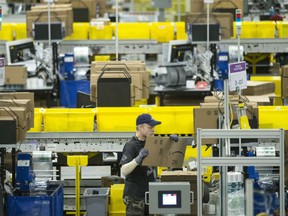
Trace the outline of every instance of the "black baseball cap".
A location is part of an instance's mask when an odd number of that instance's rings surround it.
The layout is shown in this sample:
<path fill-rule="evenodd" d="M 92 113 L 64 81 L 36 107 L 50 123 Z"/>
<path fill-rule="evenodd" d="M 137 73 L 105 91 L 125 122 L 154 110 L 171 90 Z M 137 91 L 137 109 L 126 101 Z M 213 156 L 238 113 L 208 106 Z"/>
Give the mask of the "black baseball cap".
<path fill-rule="evenodd" d="M 144 124 L 145 123 L 151 126 L 155 126 L 161 124 L 161 122 L 153 119 L 151 115 L 149 114 L 142 114 L 138 116 L 136 120 L 136 125 Z"/>

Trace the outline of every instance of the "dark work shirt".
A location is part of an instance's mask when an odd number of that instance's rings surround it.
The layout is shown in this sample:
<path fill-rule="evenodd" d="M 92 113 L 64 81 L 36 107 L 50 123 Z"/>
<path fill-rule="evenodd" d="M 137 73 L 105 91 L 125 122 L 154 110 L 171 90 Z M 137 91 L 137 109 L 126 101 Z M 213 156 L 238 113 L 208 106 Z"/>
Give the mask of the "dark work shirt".
<path fill-rule="evenodd" d="M 148 190 L 148 186 L 150 181 L 155 181 L 153 170 L 146 166 L 144 166 L 138 165 L 132 172 L 125 177 L 124 197 L 125 196 L 141 198 L 144 198 L 146 190 L 147 192 Z M 138 155 L 140 151 L 144 146 L 145 145 L 145 141 L 141 141 L 136 138 L 137 137 L 133 137 L 130 141 L 126 143 L 123 149 L 122 159 L 121 157 L 120 165 L 124 165 L 124 164 L 128 163 L 138 156 Z"/>

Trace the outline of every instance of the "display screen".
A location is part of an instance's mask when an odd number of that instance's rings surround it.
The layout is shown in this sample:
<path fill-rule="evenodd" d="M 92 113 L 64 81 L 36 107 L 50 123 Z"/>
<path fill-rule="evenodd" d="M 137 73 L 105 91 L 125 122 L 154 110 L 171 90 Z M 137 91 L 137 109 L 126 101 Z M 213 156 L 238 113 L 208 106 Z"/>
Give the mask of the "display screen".
<path fill-rule="evenodd" d="M 181 191 L 158 191 L 158 207 L 161 208 L 180 208 L 181 206 Z"/>

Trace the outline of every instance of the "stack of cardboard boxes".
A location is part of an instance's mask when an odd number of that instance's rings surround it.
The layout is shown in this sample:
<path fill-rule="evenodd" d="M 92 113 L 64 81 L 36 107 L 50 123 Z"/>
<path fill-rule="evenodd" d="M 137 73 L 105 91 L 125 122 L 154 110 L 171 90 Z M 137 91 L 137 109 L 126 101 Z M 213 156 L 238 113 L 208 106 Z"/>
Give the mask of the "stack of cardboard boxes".
<path fill-rule="evenodd" d="M 221 39 L 230 39 L 233 35 L 233 21 L 235 21 L 235 9 L 241 9 L 241 10 L 243 14 L 243 6 L 244 8 L 243 0 L 215 0 L 213 4 L 209 4 L 210 12 L 210 24 L 220 24 L 221 34 Z M 193 24 L 197 24 L 201 23 L 206 24 L 207 22 L 207 14 L 205 14 L 207 10 L 207 4 L 204 4 L 203 0 L 190 0 L 190 7 L 190 11 L 191 13 L 186 15 L 186 23 Z"/>
<path fill-rule="evenodd" d="M 73 10 L 74 9 L 82 9 L 80 8 L 88 9 L 89 17 L 91 19 L 99 17 L 103 17 L 103 16 L 106 11 L 106 0 L 58 0 L 54 3 L 59 4 L 71 4 Z"/>
<path fill-rule="evenodd" d="M 0 93 L 0 125 L 1 131 L 0 129 L 1 144 L 15 144 L 19 142 L 24 141 L 26 136 L 26 132 L 31 128 L 34 127 L 34 94 L 26 92 L 10 92 L 8 93 Z"/>
<path fill-rule="evenodd" d="M 53 23 L 57 22 L 58 23 L 62 23 L 65 29 L 64 32 L 63 37 L 67 36 L 73 33 L 73 15 L 72 6 L 69 4 L 63 4 L 59 5 L 51 5 L 50 8 L 50 22 Z M 33 7 L 32 7 L 30 11 L 27 11 L 26 15 L 26 19 L 27 37 L 30 38 L 34 38 L 34 32 L 33 25 L 35 25 L 35 23 L 42 23 L 47 24 L 49 23 L 48 16 L 48 6 L 46 5 L 38 5 Z"/>
<path fill-rule="evenodd" d="M 146 66 L 144 62 L 140 61 L 132 61 L 116 62 L 98 61 L 96 62 L 92 62 L 91 66 L 90 89 L 91 89 L 90 100 L 97 103 L 97 84 L 100 74 L 104 71 L 103 78 L 125 78 L 125 75 L 123 74 L 123 70 L 127 71 L 131 77 L 131 106 L 133 106 L 136 100 L 149 99 L 149 80 L 150 74 L 146 70 Z M 118 74 L 117 72 L 118 69 Z"/>

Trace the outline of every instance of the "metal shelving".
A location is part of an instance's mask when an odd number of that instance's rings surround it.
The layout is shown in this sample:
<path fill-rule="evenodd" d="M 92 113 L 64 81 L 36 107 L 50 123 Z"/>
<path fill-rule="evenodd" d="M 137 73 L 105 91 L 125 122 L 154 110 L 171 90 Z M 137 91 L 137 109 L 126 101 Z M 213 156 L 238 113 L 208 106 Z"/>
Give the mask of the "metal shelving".
<path fill-rule="evenodd" d="M 203 129 L 197 128 L 197 145 L 200 146 L 202 145 L 202 139 L 213 138 L 224 139 L 228 139 L 235 138 L 240 140 L 246 138 L 277 139 L 279 143 L 279 157 L 228 157 L 230 156 L 207 158 L 201 158 L 201 149 L 203 148 L 198 148 L 197 185 L 198 215 L 202 215 L 202 178 L 201 171 L 203 165 L 218 166 L 227 168 L 229 166 L 246 166 L 250 165 L 257 166 L 270 166 L 268 167 L 279 166 L 279 177 L 280 211 L 280 215 L 285 215 L 284 182 L 284 129 L 274 130 L 268 130 L 259 129 L 243 130 L 237 129 L 233 130 L 215 129 Z M 223 184 L 222 192 L 225 191 L 220 195 L 227 194 L 227 189 L 226 187 L 227 183 L 226 178 L 224 172 L 222 177 L 221 175 L 221 180 Z M 222 215 L 227 215 L 227 205 L 221 205 Z M 225 203 L 226 197 L 222 197 L 222 202 Z M 258 142 L 253 144 L 258 145 Z"/>

